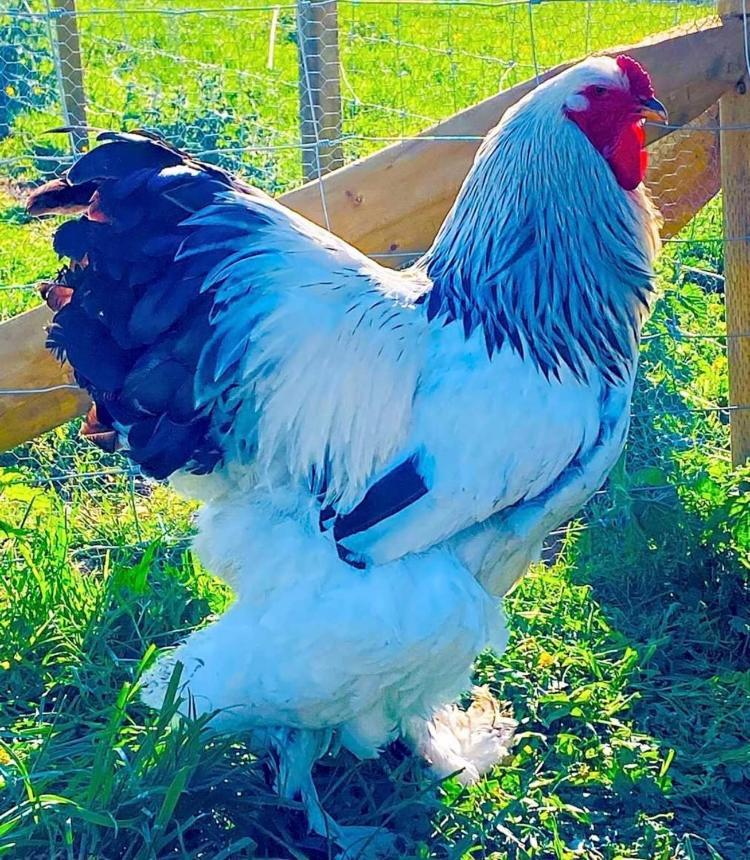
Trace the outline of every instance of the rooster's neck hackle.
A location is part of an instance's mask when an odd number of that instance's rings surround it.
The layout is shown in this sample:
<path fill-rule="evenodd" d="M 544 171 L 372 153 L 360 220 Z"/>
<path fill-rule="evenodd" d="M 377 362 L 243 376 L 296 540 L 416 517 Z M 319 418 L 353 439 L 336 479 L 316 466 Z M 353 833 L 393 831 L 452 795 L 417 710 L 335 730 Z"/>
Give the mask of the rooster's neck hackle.
<path fill-rule="evenodd" d="M 426 298 L 428 316 L 462 323 L 467 337 L 478 329 L 483 333 L 490 356 L 505 345 L 531 357 L 545 374 L 555 376 L 565 367 L 584 380 L 594 367 L 613 384 L 633 377 L 641 326 L 650 308 L 653 289 L 652 261 L 658 248 L 657 216 L 642 187 L 627 193 L 619 187 L 609 167 L 577 127 L 565 117 L 554 87 L 544 97 L 528 97 L 517 105 L 487 137 L 453 207 L 430 250 L 417 264 L 433 284 Z"/>

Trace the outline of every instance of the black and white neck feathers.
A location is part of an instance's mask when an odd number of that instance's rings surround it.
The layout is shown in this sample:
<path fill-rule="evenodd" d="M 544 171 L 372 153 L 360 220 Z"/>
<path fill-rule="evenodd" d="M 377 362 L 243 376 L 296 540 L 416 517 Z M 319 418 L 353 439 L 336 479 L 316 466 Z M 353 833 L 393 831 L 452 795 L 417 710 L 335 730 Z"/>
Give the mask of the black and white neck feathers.
<path fill-rule="evenodd" d="M 424 300 L 429 318 L 461 323 L 467 336 L 481 328 L 490 355 L 505 345 L 530 357 L 547 376 L 557 376 L 564 366 L 584 380 L 594 367 L 613 384 L 632 377 L 642 323 L 649 312 L 653 290 L 652 262 L 659 246 L 657 215 L 642 186 L 628 193 L 618 185 L 608 165 L 564 112 L 566 88 L 564 80 L 557 79 L 537 89 L 511 109 L 484 141 L 454 205 L 432 245 L 415 267 L 428 276 L 432 286 Z"/>

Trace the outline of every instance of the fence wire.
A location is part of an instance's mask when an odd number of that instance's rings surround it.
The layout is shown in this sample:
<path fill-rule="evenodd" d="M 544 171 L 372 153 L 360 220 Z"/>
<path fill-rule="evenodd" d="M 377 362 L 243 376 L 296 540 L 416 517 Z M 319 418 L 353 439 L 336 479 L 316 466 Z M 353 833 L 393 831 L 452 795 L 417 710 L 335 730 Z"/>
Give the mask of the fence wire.
<path fill-rule="evenodd" d="M 689 28 L 714 12 L 714 4 L 703 0 L 567 0 L 475 2 L 471 0 L 300 0 L 296 3 L 159 2 L 155 0 L 0 0 L 0 320 L 38 303 L 34 284 L 57 268 L 49 241 L 53 223 L 29 223 L 21 206 L 29 187 L 63 171 L 88 139 L 87 129 L 149 128 L 204 159 L 235 171 L 274 196 L 395 141 L 407 140 L 449 115 L 567 60 L 681 25 Z M 727 459 L 726 335 L 723 302 L 723 243 L 720 200 L 715 200 L 666 243 L 662 276 L 668 292 L 644 335 L 644 368 L 633 406 L 632 456 L 638 465 L 653 465 L 666 455 L 663 445 L 714 447 L 721 458 Z M 76 422 L 0 456 L 0 492 L 17 508 L 30 502 L 17 486 L 60 502 L 74 523 L 72 552 L 85 557 L 138 549 L 155 539 L 182 549 L 192 506 L 176 501 L 166 488 L 143 479 L 122 457 L 101 454 L 76 438 Z M 716 140 L 716 113 L 656 144 L 675 169 L 663 171 L 653 190 L 662 208 L 707 202 L 715 192 L 710 176 L 691 186 L 696 157 L 718 160 Z M 699 343 L 701 362 L 724 376 L 717 400 L 684 385 L 694 371 Z M 409 259 L 421 248 L 378 255 L 393 265 Z M 78 128 L 72 135 L 47 133 L 63 123 Z M 14 397 L 20 389 L 5 388 L 0 397 Z M 584 527 L 605 521 L 592 515 Z"/>

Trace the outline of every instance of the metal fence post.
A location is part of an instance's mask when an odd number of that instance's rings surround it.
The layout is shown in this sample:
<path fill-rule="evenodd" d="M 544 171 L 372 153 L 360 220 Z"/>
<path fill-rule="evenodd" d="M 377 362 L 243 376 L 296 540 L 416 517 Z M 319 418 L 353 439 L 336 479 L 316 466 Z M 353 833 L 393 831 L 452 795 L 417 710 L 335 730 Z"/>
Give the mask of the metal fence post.
<path fill-rule="evenodd" d="M 302 157 L 304 179 L 308 181 L 330 172 L 343 164 L 343 155 L 341 143 L 341 109 L 338 20 L 337 0 L 297 0 L 297 25 L 299 54 L 300 132 L 303 146 Z"/>
<path fill-rule="evenodd" d="M 75 0 L 53 0 L 55 33 L 55 51 L 59 64 L 61 93 L 65 122 L 71 129 L 70 135 L 74 151 L 79 153 L 88 147 L 85 93 L 83 79 L 83 72 L 76 12 Z"/>
<path fill-rule="evenodd" d="M 733 464 L 742 465 L 750 456 L 750 97 L 747 70 L 739 71 L 736 88 L 720 98 L 721 151 L 721 179 L 724 209 L 725 287 L 731 447 Z M 743 15 L 743 0 L 718 0 L 718 12 L 723 17 Z"/>

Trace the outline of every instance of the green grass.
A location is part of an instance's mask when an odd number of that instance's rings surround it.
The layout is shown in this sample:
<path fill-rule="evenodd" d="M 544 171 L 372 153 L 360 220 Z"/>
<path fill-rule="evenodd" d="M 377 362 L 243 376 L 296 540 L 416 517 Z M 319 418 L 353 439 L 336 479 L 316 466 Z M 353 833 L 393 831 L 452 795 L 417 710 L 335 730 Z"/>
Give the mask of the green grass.
<path fill-rule="evenodd" d="M 0 187 L 0 320 L 6 319 L 25 310 L 40 301 L 33 285 L 39 280 L 54 274 L 59 263 L 50 243 L 54 225 L 51 221 L 33 221 L 27 216 L 19 197 Z"/>
<path fill-rule="evenodd" d="M 742 860 L 750 854 L 750 603 L 748 596 L 750 529 L 749 473 L 731 473 L 725 414 L 712 408 L 727 399 L 722 296 L 705 272 L 722 272 L 720 233 L 720 202 L 713 202 L 665 252 L 659 278 L 664 295 L 646 332 L 628 455 L 579 519 L 551 539 L 546 557 L 506 600 L 513 636 L 503 657 L 482 656 L 476 671 L 522 722 L 512 760 L 479 785 L 465 790 L 453 781 L 434 787 L 418 763 L 392 748 L 380 763 L 360 764 L 344 757 L 322 763 L 316 776 L 330 810 L 345 823 L 387 823 L 403 838 L 403 857 L 435 858 L 663 860 L 698 857 Z M 200 723 L 173 721 L 173 705 L 157 716 L 139 704 L 138 675 L 160 649 L 224 609 L 231 597 L 186 551 L 192 508 L 159 485 L 136 478 L 118 457 L 101 455 L 77 440 L 75 423 L 0 457 L 0 854 L 25 860 L 97 858 L 319 857 L 306 840 L 299 811 L 269 792 L 262 764 L 249 755 L 242 738 L 206 735 Z M 83 15 L 81 20 L 92 121 L 102 125 L 154 125 L 195 150 L 222 150 L 216 158 L 277 192 L 299 180 L 297 151 L 251 152 L 252 144 L 280 145 L 296 136 L 296 79 L 292 19 L 283 9 L 272 72 L 266 65 L 270 11 L 235 13 L 228 29 L 223 16 Z M 378 147 L 378 138 L 403 135 L 530 74 L 529 10 L 523 6 L 399 6 L 341 3 L 342 53 L 347 73 L 346 127 L 349 157 Z M 28 224 L 17 202 L 26 184 L 59 167 L 63 141 L 40 134 L 60 121 L 46 88 L 54 76 L 42 29 L 29 21 L 0 40 L 0 59 L 13 92 L 0 107 L 0 167 L 13 181 L 0 188 L 0 286 L 28 284 L 55 271 L 50 222 Z M 703 13 L 705 6 L 684 4 L 547 2 L 533 8 L 538 63 L 543 66 L 596 47 L 629 40 Z M 0 315 L 9 316 L 37 301 L 33 290 L 0 290 Z M 79 9 L 122 9 L 117 0 L 79 1 Z M 27 48 L 11 65 L 7 44 Z M 177 68 L 176 54 L 191 61 Z"/>

